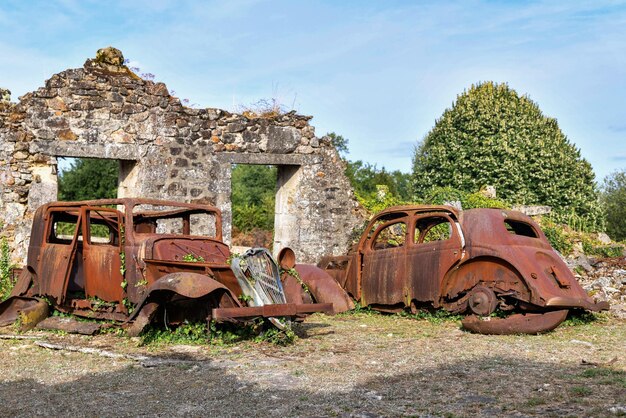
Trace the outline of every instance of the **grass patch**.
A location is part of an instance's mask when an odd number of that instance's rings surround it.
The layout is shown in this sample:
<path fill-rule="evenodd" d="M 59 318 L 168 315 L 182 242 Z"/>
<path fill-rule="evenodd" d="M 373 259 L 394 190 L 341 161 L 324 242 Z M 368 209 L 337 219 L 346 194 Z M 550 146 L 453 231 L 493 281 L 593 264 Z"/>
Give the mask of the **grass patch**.
<path fill-rule="evenodd" d="M 355 302 L 355 307 L 354 309 L 336 314 L 337 317 L 357 315 L 363 315 L 368 316 L 381 315 L 381 312 L 372 309 L 368 306 L 362 306 L 359 302 Z"/>
<path fill-rule="evenodd" d="M 605 320 L 605 317 L 600 314 L 585 311 L 575 310 L 570 310 L 566 319 L 560 326 L 575 326 L 586 325 L 591 324 L 595 322 L 601 322 Z"/>
<path fill-rule="evenodd" d="M 426 320 L 434 324 L 440 324 L 444 322 L 454 322 L 459 321 L 464 317 L 458 314 L 454 314 L 442 309 L 434 311 L 419 311 L 415 314 L 408 312 L 404 311 L 398 315 L 411 319 L 422 320 Z"/>
<path fill-rule="evenodd" d="M 526 401 L 526 405 L 530 407 L 535 407 L 541 405 L 543 405 L 547 403 L 547 401 L 545 398 L 541 397 L 531 397 Z"/>
<path fill-rule="evenodd" d="M 259 343 L 265 342 L 282 346 L 293 344 L 298 338 L 292 329 L 280 330 L 266 321 L 258 320 L 248 325 L 240 326 L 232 324 L 219 324 L 213 321 L 208 324 L 203 322 L 191 323 L 187 322 L 173 329 L 169 329 L 154 325 L 149 326 L 141 335 L 141 345 L 149 345 L 156 346 L 174 344 L 203 345 L 207 344 L 221 346 L 246 341 L 251 341 Z"/>
<path fill-rule="evenodd" d="M 579 377 L 587 379 L 595 379 L 595 382 L 604 385 L 619 385 L 626 389 L 626 372 L 605 368 L 591 368 L 582 372 Z"/>
<path fill-rule="evenodd" d="M 584 397 L 588 396 L 592 394 L 592 390 L 589 388 L 585 386 L 574 386 L 569 389 L 570 394 L 576 397 Z"/>

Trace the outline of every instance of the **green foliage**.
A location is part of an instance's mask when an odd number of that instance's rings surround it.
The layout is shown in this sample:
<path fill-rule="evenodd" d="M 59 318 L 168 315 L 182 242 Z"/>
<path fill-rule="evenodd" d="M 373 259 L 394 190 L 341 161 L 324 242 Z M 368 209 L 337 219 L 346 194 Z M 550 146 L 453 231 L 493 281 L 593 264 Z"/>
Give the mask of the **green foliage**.
<path fill-rule="evenodd" d="M 90 159 L 86 158 L 77 158 L 72 162 L 69 170 L 60 173 L 58 180 L 59 190 L 59 200 L 71 201 L 101 199 L 113 198 L 117 198 L 117 187 L 119 166 L 117 160 Z"/>
<path fill-rule="evenodd" d="M 482 193 L 480 191 L 471 193 L 448 187 L 434 187 L 429 195 L 422 199 L 421 203 L 435 205 L 441 205 L 455 201 L 459 201 L 464 210 L 476 208 L 496 208 L 509 209 L 510 205 L 506 202 L 500 199 L 487 197 Z"/>
<path fill-rule="evenodd" d="M 293 277 L 300 285 L 305 293 L 311 294 L 309 287 L 304 282 L 301 278 L 298 272 L 295 268 L 291 268 L 286 270 L 281 269 L 280 267 L 281 276 L 283 272 L 284 272 Z"/>
<path fill-rule="evenodd" d="M 206 323 L 192 323 L 187 322 L 173 329 L 165 329 L 152 325 L 147 328 L 141 335 L 141 345 L 147 345 L 172 344 L 203 344 L 207 342 L 208 336 L 208 328 Z"/>
<path fill-rule="evenodd" d="M 426 320 L 434 324 L 438 324 L 449 321 L 460 321 L 463 317 L 460 315 L 451 313 L 443 309 L 439 309 L 434 311 L 421 310 L 414 314 L 406 311 L 403 311 L 400 315 L 408 318 L 420 320 Z"/>
<path fill-rule="evenodd" d="M 182 258 L 183 261 L 188 262 L 192 262 L 201 263 L 205 262 L 205 260 L 202 256 L 198 256 L 188 253 L 190 254 L 185 254 Z"/>
<path fill-rule="evenodd" d="M 606 228 L 605 224 L 606 224 L 604 215 L 601 210 L 602 206 L 598 205 L 596 211 L 582 215 L 577 214 L 573 210 L 567 213 L 563 212 L 554 212 L 550 213 L 549 218 L 555 222 L 566 226 L 575 231 L 592 233 L 590 232 L 602 231 Z"/>
<path fill-rule="evenodd" d="M 10 259 L 10 249 L 6 239 L 2 237 L 2 241 L 0 243 L 0 301 L 4 300 L 9 296 L 14 285 L 12 278 L 12 265 Z"/>
<path fill-rule="evenodd" d="M 284 346 L 290 345 L 294 343 L 297 339 L 297 337 L 293 330 L 289 327 L 284 330 L 280 330 L 275 327 L 270 327 L 264 331 L 258 336 L 255 338 L 255 342 L 266 342 L 277 345 Z"/>
<path fill-rule="evenodd" d="M 541 218 L 539 222 L 542 229 L 552 247 L 565 256 L 572 255 L 575 243 L 582 244 L 582 250 L 584 254 L 591 256 L 607 257 L 611 258 L 623 256 L 625 246 L 619 243 L 606 245 L 599 241 L 596 234 L 582 231 L 578 231 L 571 227 L 554 221 L 554 217 L 548 216 Z"/>
<path fill-rule="evenodd" d="M 200 344 L 225 345 L 243 341 L 266 342 L 278 345 L 289 345 L 296 341 L 297 337 L 290 328 L 282 331 L 262 319 L 258 319 L 245 326 L 225 323 L 221 325 L 212 320 L 209 324 L 202 322 L 191 323 L 186 321 L 181 325 L 171 329 L 160 327 L 156 325 L 151 325 L 141 334 L 141 345 L 185 344 Z"/>
<path fill-rule="evenodd" d="M 360 304 L 362 303 L 358 302 L 355 302 L 355 307 L 351 310 L 343 313 L 337 314 L 339 315 L 343 315 L 362 314 L 368 316 L 376 315 L 380 315 L 380 312 L 372 309 L 368 306 L 364 306 Z"/>
<path fill-rule="evenodd" d="M 408 204 L 397 196 L 389 192 L 387 185 L 378 185 L 376 188 L 377 192 L 363 196 L 357 193 L 356 194 L 357 199 L 361 205 L 371 213 L 375 214 L 389 207 L 394 206 Z"/>
<path fill-rule="evenodd" d="M 595 368 L 589 368 L 580 373 L 579 377 L 587 379 L 592 378 L 602 378 L 599 383 L 602 384 L 616 384 L 620 385 L 626 389 L 626 374 L 624 371 L 607 368 Z"/>
<path fill-rule="evenodd" d="M 606 213 L 606 218 L 607 226 L 606 231 L 611 238 L 620 241 L 626 240 L 626 170 L 621 170 L 613 173 L 605 177 L 601 190 L 601 197 Z"/>
<path fill-rule="evenodd" d="M 249 232 L 255 228 L 266 230 L 273 230 L 274 224 L 275 198 L 277 175 L 276 167 L 260 165 L 235 165 L 232 171 L 232 205 L 233 225 L 241 231 Z"/>
<path fill-rule="evenodd" d="M 338 135 L 332 132 L 326 135 L 331 138 L 331 143 L 336 149 L 340 155 L 344 158 L 349 152 L 348 144 L 349 140 L 340 135 Z"/>
<path fill-rule="evenodd" d="M 564 255 L 568 255 L 572 253 L 573 247 L 573 241 L 563 227 L 547 219 L 542 219 L 542 229 L 552 247 L 560 253 Z"/>
<path fill-rule="evenodd" d="M 387 187 L 388 191 L 398 199 L 404 201 L 409 200 L 411 196 L 410 183 L 411 175 L 407 173 L 403 173 L 397 170 L 392 172 L 385 171 L 385 168 L 379 169 L 374 165 L 357 160 L 359 161 L 348 161 L 345 173 L 351 183 L 356 195 L 364 199 L 368 199 L 377 192 L 377 186 L 383 185 Z"/>
<path fill-rule="evenodd" d="M 494 185 L 500 195 L 508 202 L 515 204 L 536 204 L 549 205 L 558 213 L 575 213 L 593 224 L 590 228 L 602 228 L 602 218 L 594 182 L 594 175 L 590 164 L 580 156 L 580 152 L 562 133 L 555 119 L 544 116 L 537 105 L 525 96 L 521 97 L 506 84 L 486 82 L 473 86 L 458 97 L 452 108 L 446 110 L 415 151 L 413 167 L 415 198 L 422 199 L 430 194 L 437 187 L 449 187 L 467 192 L 473 192 L 486 185 Z"/>
<path fill-rule="evenodd" d="M 566 319 L 560 326 L 577 326 L 590 324 L 595 322 L 601 319 L 601 314 L 598 314 L 591 312 L 574 310 L 570 310 Z"/>
<path fill-rule="evenodd" d="M 327 134 L 331 139 L 331 144 L 334 146 L 345 161 L 346 165 L 345 173 L 349 180 L 357 198 L 367 202 L 373 199 L 375 200 L 378 186 L 385 186 L 387 192 L 392 194 L 397 201 L 405 201 L 411 198 L 411 175 L 407 173 L 403 173 L 398 170 L 389 173 L 385 168 L 378 169 L 377 166 L 360 160 L 354 161 L 349 161 L 344 158 L 349 152 L 348 146 L 349 140 L 333 132 Z"/>
<path fill-rule="evenodd" d="M 583 251 L 588 255 L 593 255 L 601 257 L 610 258 L 623 257 L 624 253 L 624 245 L 620 244 L 608 245 L 603 245 L 601 242 L 587 238 L 582 240 L 583 247 Z"/>

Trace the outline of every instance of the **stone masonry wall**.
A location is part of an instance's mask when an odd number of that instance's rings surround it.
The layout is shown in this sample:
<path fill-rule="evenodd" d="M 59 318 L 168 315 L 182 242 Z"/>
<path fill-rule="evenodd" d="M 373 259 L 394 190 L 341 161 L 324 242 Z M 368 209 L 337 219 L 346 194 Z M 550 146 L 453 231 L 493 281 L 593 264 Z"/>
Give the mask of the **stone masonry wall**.
<path fill-rule="evenodd" d="M 116 159 L 121 161 L 120 195 L 156 198 L 216 205 L 224 212 L 224 235 L 229 241 L 231 225 L 230 196 L 232 163 L 279 165 L 279 183 L 275 251 L 286 245 L 293 247 L 300 261 L 314 262 L 325 254 L 340 254 L 346 250 L 351 229 L 361 222 L 356 212 L 357 204 L 348 181 L 343 172 L 343 163 L 328 138 L 317 138 L 307 116 L 290 113 L 279 115 L 234 114 L 218 109 L 196 109 L 183 106 L 178 98 L 171 96 L 163 83 L 142 80 L 125 67 L 87 60 L 83 68 L 66 70 L 51 77 L 42 88 L 22 96 L 17 104 L 0 104 L 0 221 L 3 225 L 2 235 L 10 241 L 15 262 L 24 264 L 33 211 L 40 205 L 56 199 L 56 158 L 60 156 Z"/>

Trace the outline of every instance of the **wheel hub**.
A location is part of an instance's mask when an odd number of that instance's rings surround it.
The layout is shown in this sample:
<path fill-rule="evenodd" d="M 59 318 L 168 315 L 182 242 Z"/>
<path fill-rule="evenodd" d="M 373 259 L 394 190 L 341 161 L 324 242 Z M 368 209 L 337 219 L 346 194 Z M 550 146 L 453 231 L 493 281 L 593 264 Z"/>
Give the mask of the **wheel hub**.
<path fill-rule="evenodd" d="M 493 290 L 484 286 L 476 286 L 471 292 L 468 301 L 468 306 L 473 313 L 480 316 L 487 316 L 494 312 L 498 304 L 498 300 Z"/>

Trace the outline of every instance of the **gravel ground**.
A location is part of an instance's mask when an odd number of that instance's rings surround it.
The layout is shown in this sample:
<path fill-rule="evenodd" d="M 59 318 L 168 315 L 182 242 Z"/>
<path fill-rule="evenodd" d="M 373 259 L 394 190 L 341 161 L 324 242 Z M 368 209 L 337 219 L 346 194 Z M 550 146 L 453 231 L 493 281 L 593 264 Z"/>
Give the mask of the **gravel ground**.
<path fill-rule="evenodd" d="M 333 317 L 314 315 L 296 329 L 300 337 L 293 346 L 281 347 L 265 343 L 244 342 L 225 346 L 199 345 L 140 345 L 140 340 L 109 335 L 90 337 L 39 332 L 22 334 L 33 339 L 12 340 L 0 339 L 0 416 L 136 416 L 140 415 L 241 416 L 329 416 L 352 417 L 401 416 L 626 416 L 626 321 L 610 318 L 584 325 L 562 326 L 550 334 L 535 336 L 482 336 L 461 331 L 456 321 L 437 323 L 394 316 L 361 313 Z M 35 344 L 39 340 L 64 345 L 95 348 L 113 353 L 176 360 L 152 367 L 145 367 L 137 360 L 41 348 Z"/>

